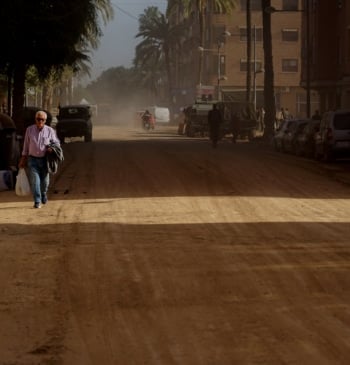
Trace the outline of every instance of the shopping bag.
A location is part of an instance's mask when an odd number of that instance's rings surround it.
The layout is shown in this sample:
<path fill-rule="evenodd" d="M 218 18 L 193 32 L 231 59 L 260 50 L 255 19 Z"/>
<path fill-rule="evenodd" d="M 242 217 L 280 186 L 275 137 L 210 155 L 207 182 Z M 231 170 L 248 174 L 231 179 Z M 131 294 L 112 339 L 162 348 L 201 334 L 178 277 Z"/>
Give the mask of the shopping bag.
<path fill-rule="evenodd" d="M 17 196 L 26 196 L 30 194 L 31 190 L 28 178 L 26 172 L 24 168 L 20 168 L 16 179 L 15 191 Z"/>

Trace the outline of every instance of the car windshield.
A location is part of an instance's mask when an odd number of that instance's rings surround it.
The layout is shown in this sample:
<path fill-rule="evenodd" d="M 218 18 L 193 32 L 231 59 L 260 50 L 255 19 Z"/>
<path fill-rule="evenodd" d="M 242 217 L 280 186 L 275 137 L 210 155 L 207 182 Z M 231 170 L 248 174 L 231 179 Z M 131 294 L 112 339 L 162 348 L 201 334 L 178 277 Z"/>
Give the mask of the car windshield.
<path fill-rule="evenodd" d="M 90 110 L 87 108 L 70 107 L 68 108 L 61 108 L 61 109 L 59 113 L 60 118 L 88 118 L 91 114 Z"/>
<path fill-rule="evenodd" d="M 349 130 L 350 128 L 350 113 L 345 113 L 343 114 L 336 114 L 334 117 L 334 125 L 335 129 L 340 130 Z"/>

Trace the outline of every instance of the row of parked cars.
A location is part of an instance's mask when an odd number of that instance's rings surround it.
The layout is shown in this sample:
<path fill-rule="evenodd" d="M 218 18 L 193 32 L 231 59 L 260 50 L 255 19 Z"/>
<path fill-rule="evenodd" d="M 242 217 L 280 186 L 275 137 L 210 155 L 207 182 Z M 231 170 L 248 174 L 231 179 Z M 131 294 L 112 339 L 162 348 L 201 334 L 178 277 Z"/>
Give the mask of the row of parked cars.
<path fill-rule="evenodd" d="M 350 155 L 350 110 L 337 110 L 325 112 L 320 120 L 306 119 L 294 119 L 284 120 L 276 132 L 273 139 L 274 146 L 277 151 L 292 153 L 298 155 L 328 161 L 344 157 L 349 159 Z"/>

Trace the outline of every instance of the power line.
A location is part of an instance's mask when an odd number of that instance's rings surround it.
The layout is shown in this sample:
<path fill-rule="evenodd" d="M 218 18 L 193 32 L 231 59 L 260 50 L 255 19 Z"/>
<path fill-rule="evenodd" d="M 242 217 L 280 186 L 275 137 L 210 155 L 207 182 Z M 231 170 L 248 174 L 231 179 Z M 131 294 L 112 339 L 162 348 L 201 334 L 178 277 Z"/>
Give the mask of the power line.
<path fill-rule="evenodd" d="M 114 7 L 124 14 L 131 18 L 135 20 L 139 20 L 139 18 L 121 7 L 115 3 L 112 2 L 112 6 Z M 145 4 L 146 3 L 134 1 L 136 2 L 128 2 L 123 4 L 128 5 L 134 4 L 137 5 L 143 5 L 148 6 Z M 163 4 L 168 2 L 166 1 L 153 1 L 153 3 Z M 122 3 L 124 2 L 120 2 L 118 3 Z M 147 5 L 150 6 L 152 5 Z"/>
<path fill-rule="evenodd" d="M 112 5 L 118 9 L 118 10 L 131 18 L 135 20 L 138 20 L 138 17 L 135 16 L 127 11 L 123 9 L 117 5 L 112 3 Z"/>

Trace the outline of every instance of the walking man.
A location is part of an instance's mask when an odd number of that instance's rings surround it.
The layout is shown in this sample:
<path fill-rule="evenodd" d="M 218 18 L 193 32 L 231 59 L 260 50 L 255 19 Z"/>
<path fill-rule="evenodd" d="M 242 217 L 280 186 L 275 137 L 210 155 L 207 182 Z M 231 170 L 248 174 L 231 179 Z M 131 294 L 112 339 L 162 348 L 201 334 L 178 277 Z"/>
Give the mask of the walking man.
<path fill-rule="evenodd" d="M 28 173 L 34 201 L 34 208 L 41 208 L 41 204 L 46 204 L 48 200 L 47 197 L 47 193 L 49 185 L 49 175 L 47 159 L 47 154 L 53 153 L 53 149 L 50 145 L 55 144 L 59 145 L 60 143 L 57 137 L 54 129 L 46 125 L 47 114 L 43 111 L 38 111 L 35 116 L 35 124 L 31 125 L 26 129 L 21 159 L 19 163 L 19 167 L 22 168 L 28 167 Z"/>
<path fill-rule="evenodd" d="M 210 139 L 212 143 L 212 147 L 215 148 L 217 147 L 217 144 L 220 137 L 220 127 L 223 120 L 221 113 L 217 108 L 217 104 L 213 104 L 213 109 L 208 112 L 208 121 L 209 127 Z"/>

